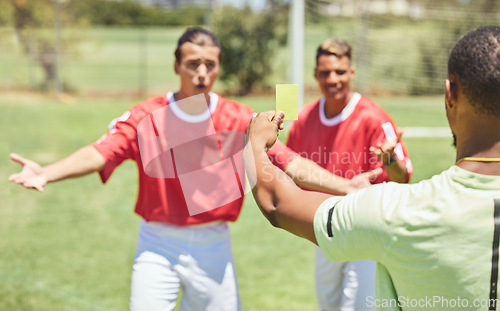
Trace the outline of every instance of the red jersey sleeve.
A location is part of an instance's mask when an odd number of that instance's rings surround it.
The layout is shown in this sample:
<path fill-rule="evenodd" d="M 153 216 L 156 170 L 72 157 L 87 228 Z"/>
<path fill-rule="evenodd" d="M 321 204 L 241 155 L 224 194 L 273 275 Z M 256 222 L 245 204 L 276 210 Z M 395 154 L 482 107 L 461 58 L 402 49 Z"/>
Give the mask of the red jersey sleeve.
<path fill-rule="evenodd" d="M 99 172 L 102 182 L 104 183 L 108 180 L 115 168 L 121 164 L 124 160 L 133 158 L 133 151 L 137 141 L 136 136 L 136 123 L 135 121 L 130 110 L 110 122 L 107 133 L 92 145 L 106 160 L 106 166 Z"/>
<path fill-rule="evenodd" d="M 268 155 L 272 163 L 281 169 L 284 170 L 289 163 L 298 156 L 298 154 L 281 142 L 277 141 L 273 147 L 268 151 Z"/>

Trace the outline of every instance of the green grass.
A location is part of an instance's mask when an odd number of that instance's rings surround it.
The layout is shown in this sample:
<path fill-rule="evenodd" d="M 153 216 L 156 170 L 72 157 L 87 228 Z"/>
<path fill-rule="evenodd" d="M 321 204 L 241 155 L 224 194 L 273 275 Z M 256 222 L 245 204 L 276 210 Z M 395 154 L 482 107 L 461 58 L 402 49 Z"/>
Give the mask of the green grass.
<path fill-rule="evenodd" d="M 373 98 L 374 101 L 387 111 L 388 111 L 398 126 L 405 127 L 447 127 L 448 123 L 446 117 L 444 105 L 444 96 L 421 96 L 419 97 L 377 97 Z"/>
<path fill-rule="evenodd" d="M 6 93 L 0 95 L 0 164 L 0 258 L 0 310 L 26 311 L 85 310 L 128 310 L 130 274 L 139 219 L 133 212 L 137 185 L 136 169 L 133 163 L 126 163 L 115 172 L 108 184 L 102 186 L 96 174 L 49 185 L 44 193 L 24 189 L 6 181 L 9 175 L 18 171 L 20 167 L 7 159 L 10 151 L 46 164 L 65 156 L 77 148 L 95 140 L 103 134 L 109 121 L 138 101 L 133 99 L 89 98 L 75 98 L 73 102 L 63 103 L 42 95 Z M 242 302 L 245 310 L 316 310 L 313 280 L 313 246 L 309 243 L 272 227 L 259 212 L 252 197 L 248 195 L 239 221 L 231 225 L 233 248 Z M 390 112 L 401 126 L 444 126 L 441 98 L 381 98 L 376 100 Z M 412 182 L 428 178 L 453 164 L 454 152 L 449 139 L 407 139 L 406 143 L 413 161 L 415 171 Z M 272 108 L 274 98 L 261 96 L 237 98 L 260 111 Z"/>
<path fill-rule="evenodd" d="M 7 176 L 19 169 L 18 165 L 8 160 L 8 153 L 13 151 L 43 163 L 49 163 L 98 138 L 105 131 L 107 122 L 118 115 L 129 104 L 119 105 L 102 102 L 84 101 L 72 104 L 63 104 L 41 96 L 19 95 L 10 94 L 1 96 L 2 117 L 0 117 L 2 125 L 0 154 L 3 159 L 0 171 L 1 181 L 4 185 L 0 191 L 3 203 L 0 209 L 0 229 L 2 250 L 0 272 L 2 283 L 0 290 L 0 310 L 126 310 L 126 296 L 129 286 L 129 274 L 134 245 L 137 220 L 132 214 L 135 191 L 135 175 L 130 162 L 126 164 L 106 187 L 102 187 L 96 175 L 87 176 L 77 180 L 69 180 L 47 187 L 45 194 L 27 191 L 16 185 L 7 183 Z"/>

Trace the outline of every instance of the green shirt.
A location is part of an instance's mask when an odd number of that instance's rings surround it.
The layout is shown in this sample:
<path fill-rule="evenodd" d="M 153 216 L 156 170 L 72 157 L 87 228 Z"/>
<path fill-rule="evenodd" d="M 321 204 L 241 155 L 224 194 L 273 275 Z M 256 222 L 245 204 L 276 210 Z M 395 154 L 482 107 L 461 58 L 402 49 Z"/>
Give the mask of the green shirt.
<path fill-rule="evenodd" d="M 500 227 L 500 218 L 493 215 L 496 208 L 500 213 L 500 177 L 476 174 L 454 166 L 439 175 L 414 185 L 391 183 L 375 185 L 344 197 L 332 197 L 322 203 L 315 215 L 314 228 L 317 241 L 327 258 L 336 261 L 346 261 L 369 259 L 377 262 L 377 274 L 376 297 L 368 297 L 366 303 L 368 307 L 376 307 L 380 310 L 488 310 L 490 293 L 496 286 L 491 281 L 498 259 L 493 258 L 493 242 L 495 230 L 495 218 Z"/>

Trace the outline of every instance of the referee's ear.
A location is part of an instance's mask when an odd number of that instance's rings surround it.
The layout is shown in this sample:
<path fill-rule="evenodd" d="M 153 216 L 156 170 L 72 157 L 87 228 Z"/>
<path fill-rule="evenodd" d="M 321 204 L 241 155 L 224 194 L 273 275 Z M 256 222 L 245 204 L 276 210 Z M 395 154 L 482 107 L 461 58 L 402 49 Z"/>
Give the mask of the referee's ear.
<path fill-rule="evenodd" d="M 457 97 L 457 87 L 456 82 L 451 81 L 447 78 L 445 81 L 445 102 L 448 108 L 452 108 L 453 105 Z"/>

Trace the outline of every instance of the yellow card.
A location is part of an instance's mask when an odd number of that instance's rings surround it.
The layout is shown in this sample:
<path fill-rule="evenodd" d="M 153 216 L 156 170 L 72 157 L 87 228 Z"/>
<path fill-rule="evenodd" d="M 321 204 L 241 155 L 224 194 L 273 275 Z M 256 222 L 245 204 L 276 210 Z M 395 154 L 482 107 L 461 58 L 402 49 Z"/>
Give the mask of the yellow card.
<path fill-rule="evenodd" d="M 298 84 L 276 84 L 276 111 L 282 111 L 286 114 L 284 120 L 298 120 Z"/>

